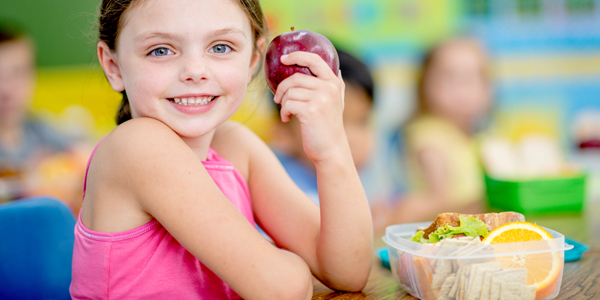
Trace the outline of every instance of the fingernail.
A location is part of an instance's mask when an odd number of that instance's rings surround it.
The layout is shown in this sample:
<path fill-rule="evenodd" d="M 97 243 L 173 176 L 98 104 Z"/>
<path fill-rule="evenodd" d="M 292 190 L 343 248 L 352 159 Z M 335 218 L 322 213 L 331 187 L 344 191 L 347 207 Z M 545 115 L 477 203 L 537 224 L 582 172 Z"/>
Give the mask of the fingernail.
<path fill-rule="evenodd" d="M 287 53 L 286 55 L 282 55 L 281 58 L 281 60 L 283 60 L 287 59 L 288 55 Z"/>

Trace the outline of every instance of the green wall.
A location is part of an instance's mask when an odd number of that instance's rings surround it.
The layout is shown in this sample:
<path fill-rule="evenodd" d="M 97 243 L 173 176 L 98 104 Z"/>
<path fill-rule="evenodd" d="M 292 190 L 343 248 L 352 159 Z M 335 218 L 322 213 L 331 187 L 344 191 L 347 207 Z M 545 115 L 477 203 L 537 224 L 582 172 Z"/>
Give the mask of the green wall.
<path fill-rule="evenodd" d="M 0 22 L 9 22 L 14 23 L 25 30 L 34 38 L 37 48 L 38 62 L 40 66 L 57 66 L 91 64 L 95 63 L 95 47 L 96 35 L 95 24 L 99 0 L 0 0 Z"/>

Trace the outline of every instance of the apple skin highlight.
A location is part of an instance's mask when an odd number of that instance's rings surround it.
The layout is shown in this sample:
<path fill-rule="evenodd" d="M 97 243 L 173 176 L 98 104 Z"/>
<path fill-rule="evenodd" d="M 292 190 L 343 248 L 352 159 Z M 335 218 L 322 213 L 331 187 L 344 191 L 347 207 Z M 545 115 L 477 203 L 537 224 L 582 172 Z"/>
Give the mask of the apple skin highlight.
<path fill-rule="evenodd" d="M 339 60 L 337 52 L 332 43 L 323 35 L 307 30 L 300 30 L 294 31 L 292 26 L 292 31 L 280 34 L 272 40 L 267 49 L 265 57 L 264 70 L 268 86 L 274 94 L 280 82 L 297 72 L 314 76 L 307 67 L 295 65 L 285 65 L 281 63 L 281 56 L 289 54 L 296 51 L 302 51 L 314 53 L 320 56 L 332 70 L 337 77 L 339 70 Z"/>

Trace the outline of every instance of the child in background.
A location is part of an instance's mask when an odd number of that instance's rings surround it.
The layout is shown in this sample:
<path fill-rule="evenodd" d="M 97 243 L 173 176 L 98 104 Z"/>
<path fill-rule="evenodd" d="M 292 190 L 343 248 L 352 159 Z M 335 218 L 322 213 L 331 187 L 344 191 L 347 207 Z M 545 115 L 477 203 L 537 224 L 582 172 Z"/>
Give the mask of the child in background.
<path fill-rule="evenodd" d="M 294 184 L 268 146 L 243 126 L 227 121 L 241 105 L 247 86 L 260 64 L 266 30 L 260 4 L 255 0 L 218 1 L 206 0 L 103 0 L 100 13 L 98 53 L 99 61 L 112 88 L 125 94 L 118 115 L 120 125 L 102 140 L 90 159 L 82 209 L 76 226 L 71 293 L 74 299 L 104 298 L 117 299 L 309 299 L 312 295 L 312 274 L 335 290 L 360 291 L 366 283 L 371 265 L 372 225 L 367 201 L 353 163 L 342 121 L 344 83 L 317 54 L 295 52 L 281 58 L 283 64 L 307 66 L 315 76 L 296 74 L 282 81 L 273 100 L 282 105 L 281 118 L 294 116 L 302 122 L 303 148 L 315 165 L 318 176 L 321 207 L 317 206 Z M 267 242 L 254 227 L 255 221 L 271 236 L 278 247 Z"/>
<path fill-rule="evenodd" d="M 25 181 L 26 173 L 35 167 L 42 158 L 58 152 L 67 150 L 69 144 L 67 139 L 59 134 L 46 124 L 30 115 L 29 111 L 35 88 L 36 78 L 34 45 L 30 38 L 20 31 L 11 28 L 15 26 L 0 25 L 0 201 L 15 199 L 28 195 Z"/>
<path fill-rule="evenodd" d="M 354 163 L 359 171 L 364 166 L 370 157 L 374 146 L 374 136 L 370 122 L 373 106 L 373 91 L 374 87 L 372 78 L 367 67 L 360 61 L 344 51 L 337 49 L 340 62 L 340 70 L 343 75 L 345 86 L 345 103 L 343 115 L 344 126 Z M 288 123 L 276 122 L 274 129 L 272 148 L 283 166 L 292 179 L 315 203 L 319 204 L 319 198 L 316 173 L 313 161 L 309 159 L 303 150 L 302 134 L 300 123 L 296 118 L 292 118 Z"/>
<path fill-rule="evenodd" d="M 405 128 L 406 150 L 410 194 L 392 207 L 381 206 L 372 208 L 376 231 L 383 231 L 387 225 L 420 221 L 433 220 L 438 213 L 454 211 L 463 213 L 481 212 L 484 193 L 483 175 L 474 139 L 480 121 L 486 114 L 491 105 L 491 91 L 487 57 L 479 44 L 467 38 L 460 38 L 447 41 L 434 48 L 426 55 L 420 75 L 418 86 L 418 112 Z"/>

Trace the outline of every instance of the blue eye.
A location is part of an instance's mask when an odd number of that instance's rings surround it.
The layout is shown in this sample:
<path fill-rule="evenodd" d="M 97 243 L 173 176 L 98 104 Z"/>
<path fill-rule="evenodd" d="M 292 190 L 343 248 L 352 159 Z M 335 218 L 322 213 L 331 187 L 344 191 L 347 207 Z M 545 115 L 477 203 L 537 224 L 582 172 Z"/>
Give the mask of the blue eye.
<path fill-rule="evenodd" d="M 162 47 L 161 48 L 157 48 L 151 51 L 150 54 L 150 55 L 157 56 L 163 56 L 171 54 L 174 54 L 173 51 L 170 50 L 166 48 Z"/>
<path fill-rule="evenodd" d="M 231 49 L 229 46 L 223 44 L 219 44 L 212 47 L 209 52 L 220 53 L 226 53 L 232 50 Z"/>

